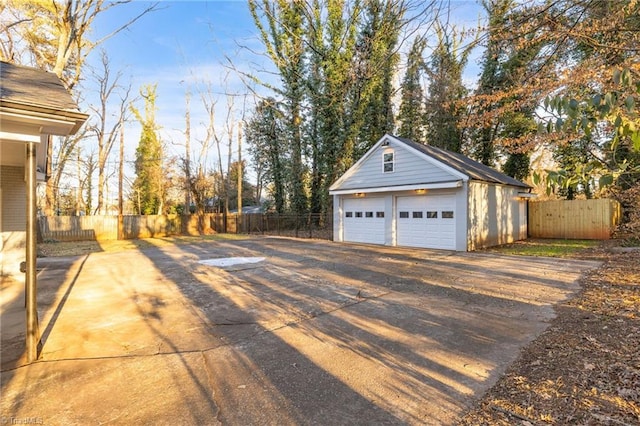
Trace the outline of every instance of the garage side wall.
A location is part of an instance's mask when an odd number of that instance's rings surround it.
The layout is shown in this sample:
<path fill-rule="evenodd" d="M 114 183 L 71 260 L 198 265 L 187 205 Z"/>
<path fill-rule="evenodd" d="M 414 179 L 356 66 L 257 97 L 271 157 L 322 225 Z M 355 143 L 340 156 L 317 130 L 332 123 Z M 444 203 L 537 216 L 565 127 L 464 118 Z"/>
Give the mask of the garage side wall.
<path fill-rule="evenodd" d="M 0 276 L 17 276 L 20 272 L 20 263 L 25 260 L 26 231 L 26 188 L 24 179 L 25 171 L 24 167 L 8 166 L 0 166 L 0 251 L 1 255 Z"/>
<path fill-rule="evenodd" d="M 527 217 L 526 200 L 519 198 L 518 193 L 520 188 L 474 181 L 469 183 L 468 222 L 468 250 L 472 250 L 509 243 L 527 238 Z"/>
<path fill-rule="evenodd" d="M 343 213 L 339 195 L 334 195 L 333 198 L 333 241 L 337 241 L 340 242 L 344 241 L 342 232 L 343 226 L 342 220 L 343 216 Z"/>

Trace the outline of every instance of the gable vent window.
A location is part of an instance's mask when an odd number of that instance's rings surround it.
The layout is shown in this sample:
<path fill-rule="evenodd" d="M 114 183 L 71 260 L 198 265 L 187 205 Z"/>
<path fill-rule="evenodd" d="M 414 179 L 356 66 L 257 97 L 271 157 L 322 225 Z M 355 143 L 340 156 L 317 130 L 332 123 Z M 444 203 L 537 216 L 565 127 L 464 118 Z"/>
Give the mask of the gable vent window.
<path fill-rule="evenodd" d="M 386 173 L 390 173 L 394 172 L 394 152 L 384 152 L 383 155 L 383 172 Z"/>

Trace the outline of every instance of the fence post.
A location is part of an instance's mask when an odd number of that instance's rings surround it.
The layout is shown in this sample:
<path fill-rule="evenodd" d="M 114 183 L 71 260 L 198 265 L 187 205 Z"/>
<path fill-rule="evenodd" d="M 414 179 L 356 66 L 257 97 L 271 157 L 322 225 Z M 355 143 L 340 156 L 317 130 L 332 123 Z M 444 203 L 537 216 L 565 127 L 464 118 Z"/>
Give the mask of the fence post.
<path fill-rule="evenodd" d="M 121 214 L 118 215 L 117 228 L 117 240 L 124 240 L 124 216 Z"/>

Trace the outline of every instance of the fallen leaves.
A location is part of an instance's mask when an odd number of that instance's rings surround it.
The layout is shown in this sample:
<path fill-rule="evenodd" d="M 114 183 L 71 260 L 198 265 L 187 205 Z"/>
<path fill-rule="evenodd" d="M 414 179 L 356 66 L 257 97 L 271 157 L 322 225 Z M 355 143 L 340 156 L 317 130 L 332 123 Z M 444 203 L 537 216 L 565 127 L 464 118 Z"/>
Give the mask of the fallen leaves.
<path fill-rule="evenodd" d="M 461 425 L 531 425 L 598 424 L 624 425 L 639 424 L 640 418 L 640 252 L 612 253 L 604 248 L 585 253 L 592 259 L 598 258 L 605 261 L 602 267 L 587 274 L 582 279 L 582 290 L 579 295 L 556 309 L 558 315 L 547 330 L 526 348 L 501 379 L 460 421 Z"/>

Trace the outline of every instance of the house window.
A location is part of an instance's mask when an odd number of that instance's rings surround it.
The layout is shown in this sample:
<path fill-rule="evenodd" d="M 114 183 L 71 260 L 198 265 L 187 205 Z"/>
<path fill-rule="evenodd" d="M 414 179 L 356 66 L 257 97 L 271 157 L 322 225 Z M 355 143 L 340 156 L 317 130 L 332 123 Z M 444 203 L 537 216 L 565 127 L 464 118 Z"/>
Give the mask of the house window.
<path fill-rule="evenodd" d="M 353 212 L 350 211 L 345 213 L 345 217 L 350 218 L 354 217 L 353 216 Z"/>
<path fill-rule="evenodd" d="M 384 211 L 379 211 L 377 212 L 376 213 L 376 218 L 384 218 Z"/>
<path fill-rule="evenodd" d="M 365 212 L 365 217 L 368 218 L 373 218 L 373 212 Z"/>
<path fill-rule="evenodd" d="M 427 218 L 431 219 L 439 217 L 438 216 L 438 212 L 436 211 L 427 211 Z"/>
<path fill-rule="evenodd" d="M 423 212 L 421 211 L 414 211 L 413 214 L 413 218 L 423 218 Z"/>
<path fill-rule="evenodd" d="M 355 212 L 355 217 L 358 218 L 362 218 L 363 216 L 362 212 Z"/>
<path fill-rule="evenodd" d="M 409 218 L 409 212 L 408 212 L 403 211 L 399 212 L 399 217 L 402 218 Z"/>
<path fill-rule="evenodd" d="M 454 218 L 454 212 L 452 211 L 442 211 L 442 218 L 443 218 L 447 219 Z"/>
<path fill-rule="evenodd" d="M 394 152 L 386 152 L 384 153 L 383 154 L 383 172 L 386 173 L 390 173 L 394 172 Z"/>

